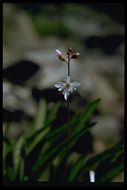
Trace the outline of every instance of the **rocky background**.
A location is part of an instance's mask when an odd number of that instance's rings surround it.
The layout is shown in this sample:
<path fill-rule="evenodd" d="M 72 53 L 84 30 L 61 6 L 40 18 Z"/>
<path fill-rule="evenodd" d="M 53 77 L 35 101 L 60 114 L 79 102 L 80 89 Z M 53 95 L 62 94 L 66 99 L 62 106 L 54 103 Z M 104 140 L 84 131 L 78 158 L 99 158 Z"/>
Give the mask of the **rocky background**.
<path fill-rule="evenodd" d="M 93 100 L 97 98 L 101 98 L 101 102 L 95 115 L 94 118 L 98 123 L 91 131 L 91 136 L 93 140 L 92 147 L 95 153 L 99 153 L 123 136 L 123 129 L 124 109 L 123 107 L 124 99 L 124 20 L 123 5 L 115 3 L 98 3 L 76 4 L 72 3 L 40 4 L 33 3 L 17 4 L 12 4 L 4 3 L 3 6 L 3 107 L 4 111 L 3 126 L 4 133 L 9 132 L 10 138 L 18 138 L 26 129 L 29 125 L 36 114 L 38 109 L 38 103 L 41 98 L 45 98 L 48 107 L 58 100 L 62 100 L 64 109 L 66 106 L 63 96 L 58 94 L 58 91 L 54 88 L 54 84 L 65 77 L 66 66 L 58 60 L 55 50 L 58 49 L 65 53 L 70 46 L 80 53 L 80 57 L 71 63 L 71 71 L 72 81 L 77 81 L 82 83 L 78 91 L 72 97 L 71 111 L 75 114 L 83 110 L 86 102 Z M 123 181 L 123 173 L 114 180 L 115 181 Z M 58 116 L 61 117 L 61 111 Z M 86 143 L 86 140 L 81 143 Z"/>

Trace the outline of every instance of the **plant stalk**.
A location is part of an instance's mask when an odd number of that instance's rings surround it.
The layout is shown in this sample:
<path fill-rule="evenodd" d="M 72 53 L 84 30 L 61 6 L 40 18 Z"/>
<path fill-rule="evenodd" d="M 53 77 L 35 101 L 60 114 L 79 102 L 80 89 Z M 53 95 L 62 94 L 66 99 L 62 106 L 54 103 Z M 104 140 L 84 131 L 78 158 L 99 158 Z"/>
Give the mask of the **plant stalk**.
<path fill-rule="evenodd" d="M 70 137 L 70 96 L 68 96 L 67 101 L 67 137 L 66 152 L 66 177 L 68 174 L 68 167 L 67 162 L 69 154 L 68 155 L 69 151 L 69 142 L 68 141 Z M 70 77 L 70 59 L 68 55 L 68 62 L 67 63 L 68 67 L 68 71 L 67 74 L 68 72 L 68 77 Z"/>

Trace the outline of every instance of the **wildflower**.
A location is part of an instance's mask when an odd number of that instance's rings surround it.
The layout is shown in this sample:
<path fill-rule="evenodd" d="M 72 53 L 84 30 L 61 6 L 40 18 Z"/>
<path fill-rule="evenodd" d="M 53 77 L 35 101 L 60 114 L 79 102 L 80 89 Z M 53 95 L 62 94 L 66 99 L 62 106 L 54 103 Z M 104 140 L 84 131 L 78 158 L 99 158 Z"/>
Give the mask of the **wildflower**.
<path fill-rule="evenodd" d="M 61 51 L 60 52 L 57 48 L 56 50 L 56 53 L 58 57 L 61 61 L 63 61 L 67 62 L 64 56 Z"/>
<path fill-rule="evenodd" d="M 90 177 L 90 182 L 95 182 L 95 172 L 92 170 L 89 171 Z"/>
<path fill-rule="evenodd" d="M 63 94 L 66 101 L 67 99 L 70 94 L 71 92 L 72 94 L 75 89 L 76 91 L 76 87 L 77 89 L 80 85 L 80 83 L 76 82 L 71 83 L 70 81 L 70 77 L 68 76 L 65 77 L 65 82 L 58 82 L 54 85 L 57 89 L 58 87 L 58 91 L 62 91 L 63 89 Z"/>

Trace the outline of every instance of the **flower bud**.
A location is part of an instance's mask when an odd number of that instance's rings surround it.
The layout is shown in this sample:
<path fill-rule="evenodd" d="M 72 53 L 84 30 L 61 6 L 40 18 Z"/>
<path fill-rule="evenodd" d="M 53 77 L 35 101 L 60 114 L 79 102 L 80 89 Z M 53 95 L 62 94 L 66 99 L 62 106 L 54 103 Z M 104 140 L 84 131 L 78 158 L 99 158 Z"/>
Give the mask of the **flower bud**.
<path fill-rule="evenodd" d="M 66 63 L 66 60 L 63 54 L 62 54 L 57 48 L 56 53 L 58 57 L 61 61 L 65 61 Z"/>
<path fill-rule="evenodd" d="M 74 50 L 71 46 L 69 49 L 68 47 L 68 52 L 71 53 L 75 52 L 74 51 Z"/>
<path fill-rule="evenodd" d="M 79 53 L 74 53 L 71 57 L 71 58 L 75 59 L 81 54 Z"/>

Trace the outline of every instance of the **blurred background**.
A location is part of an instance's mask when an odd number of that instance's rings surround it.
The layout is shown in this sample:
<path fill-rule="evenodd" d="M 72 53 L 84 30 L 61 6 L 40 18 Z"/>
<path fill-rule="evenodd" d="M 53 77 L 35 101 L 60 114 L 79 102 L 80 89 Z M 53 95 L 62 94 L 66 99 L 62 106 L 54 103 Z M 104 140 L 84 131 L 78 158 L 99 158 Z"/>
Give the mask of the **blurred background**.
<path fill-rule="evenodd" d="M 66 55 L 66 52 L 69 47 L 73 47 L 76 52 L 80 52 L 80 56 L 71 62 L 71 75 L 72 81 L 82 82 L 77 92 L 72 95 L 71 110 L 72 114 L 82 112 L 86 103 L 97 98 L 101 98 L 101 102 L 93 118 L 98 122 L 96 126 L 92 128 L 90 134 L 86 138 L 81 140 L 77 146 L 77 154 L 82 152 L 93 153 L 100 153 L 123 137 L 124 101 L 124 5 L 121 3 L 81 3 L 77 4 L 73 3 L 43 3 L 39 4 L 35 3 L 24 3 L 12 4 L 4 3 L 3 6 L 3 107 L 4 111 L 3 126 L 3 130 L 4 134 L 9 136 L 9 138 L 16 139 L 20 137 L 30 125 L 37 112 L 39 101 L 45 98 L 47 112 L 59 99 L 62 103 L 62 107 L 59 111 L 59 122 L 63 123 L 66 122 L 66 108 L 66 103 L 63 98 L 53 86 L 58 81 L 63 81 L 66 73 L 66 65 L 58 60 L 55 50 L 58 49 Z M 123 172 L 112 181 L 123 181 Z M 84 149 L 86 143 L 89 145 Z"/>

